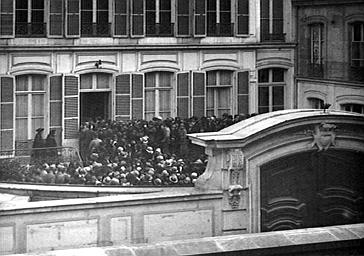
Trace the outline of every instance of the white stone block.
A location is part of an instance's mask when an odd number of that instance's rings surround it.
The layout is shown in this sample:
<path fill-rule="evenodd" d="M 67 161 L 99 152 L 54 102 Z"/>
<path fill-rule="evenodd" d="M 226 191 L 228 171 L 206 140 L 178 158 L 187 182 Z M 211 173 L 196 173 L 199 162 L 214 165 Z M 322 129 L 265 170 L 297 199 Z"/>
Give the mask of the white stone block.
<path fill-rule="evenodd" d="M 131 217 L 113 217 L 115 218 L 111 218 L 110 222 L 111 242 L 115 245 L 123 244 L 132 242 L 131 241 Z"/>

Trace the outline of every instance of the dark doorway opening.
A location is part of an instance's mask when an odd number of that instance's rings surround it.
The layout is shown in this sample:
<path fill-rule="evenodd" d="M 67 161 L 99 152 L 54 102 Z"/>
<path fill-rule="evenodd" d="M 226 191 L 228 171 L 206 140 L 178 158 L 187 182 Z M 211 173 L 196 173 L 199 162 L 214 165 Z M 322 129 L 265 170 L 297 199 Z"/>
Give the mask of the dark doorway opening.
<path fill-rule="evenodd" d="M 339 150 L 329 150 L 325 152 L 309 152 L 292 155 L 271 161 L 261 167 L 261 231 L 269 231 L 338 225 L 360 223 L 364 221 L 364 153 L 351 151 Z"/>
<path fill-rule="evenodd" d="M 110 92 L 84 92 L 80 93 L 80 112 L 81 122 L 89 121 L 92 120 L 94 121 L 99 118 L 107 120 L 108 119 L 110 119 Z"/>

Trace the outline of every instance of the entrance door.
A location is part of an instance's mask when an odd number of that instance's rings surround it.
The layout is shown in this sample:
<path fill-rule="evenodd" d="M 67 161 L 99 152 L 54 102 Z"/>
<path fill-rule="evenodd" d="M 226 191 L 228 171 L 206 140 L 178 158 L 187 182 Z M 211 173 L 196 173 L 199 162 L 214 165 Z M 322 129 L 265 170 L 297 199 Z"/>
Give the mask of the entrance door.
<path fill-rule="evenodd" d="M 326 152 L 303 153 L 285 157 L 266 164 L 261 168 L 261 231 L 267 231 L 302 228 L 345 224 L 362 222 L 364 219 L 364 211 L 363 206 L 364 200 L 364 154 L 357 152 L 330 150 Z"/>
<path fill-rule="evenodd" d="M 110 118 L 110 92 L 83 92 L 81 93 L 80 94 L 80 108 L 81 122 L 89 121 L 90 120 L 94 120 L 94 121 L 98 118 L 104 119 L 106 120 Z"/>

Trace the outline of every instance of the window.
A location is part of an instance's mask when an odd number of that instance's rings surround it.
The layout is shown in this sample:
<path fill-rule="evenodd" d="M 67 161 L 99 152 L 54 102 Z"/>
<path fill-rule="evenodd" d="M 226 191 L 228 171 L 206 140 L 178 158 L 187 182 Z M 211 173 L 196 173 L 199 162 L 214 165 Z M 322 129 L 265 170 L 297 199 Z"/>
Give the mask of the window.
<path fill-rule="evenodd" d="M 110 36 L 109 15 L 109 8 L 108 1 L 102 0 L 92 1 L 94 0 L 81 0 L 81 36 Z"/>
<path fill-rule="evenodd" d="M 147 0 L 146 3 L 146 36 L 153 36 L 157 35 L 162 36 L 172 36 L 171 9 L 171 0 Z"/>
<path fill-rule="evenodd" d="M 163 119 L 171 116 L 171 100 L 172 102 L 171 95 L 172 85 L 173 73 L 169 72 L 151 72 L 145 74 L 145 118 L 148 120 L 152 119 L 155 116 L 161 116 Z"/>
<path fill-rule="evenodd" d="M 261 41 L 284 41 L 283 26 L 283 0 L 261 0 Z"/>
<path fill-rule="evenodd" d="M 177 36 L 189 36 L 190 34 L 190 22 L 189 24 L 190 16 L 190 10 L 189 1 L 183 0 L 177 0 Z"/>
<path fill-rule="evenodd" d="M 35 132 L 37 128 L 44 128 L 46 125 L 46 110 L 45 105 L 46 83 L 46 75 L 23 75 L 16 77 L 16 104 L 15 109 L 16 115 L 15 134 L 16 146 L 23 142 L 28 140 L 33 139 Z"/>
<path fill-rule="evenodd" d="M 123 34 L 125 37 L 128 33 L 128 6 L 128 1 L 126 0 L 118 0 L 114 2 L 114 35 L 117 36 L 122 36 Z"/>
<path fill-rule="evenodd" d="M 364 67 L 364 22 L 356 22 L 351 25 L 351 66 L 354 67 Z"/>
<path fill-rule="evenodd" d="M 1 1 L 0 2 L 0 36 L 3 37 L 12 37 L 14 33 L 13 26 L 14 22 L 13 19 L 14 13 L 13 8 L 14 4 L 13 0 L 3 0 Z"/>
<path fill-rule="evenodd" d="M 271 68 L 269 69 L 263 69 L 258 71 L 258 87 L 259 85 L 258 94 L 258 113 L 264 113 L 284 109 L 284 98 L 285 76 L 285 70 L 280 68 Z"/>
<path fill-rule="evenodd" d="M 362 114 L 364 114 L 364 105 L 362 104 L 342 104 L 341 107 L 341 109 L 345 111 L 354 112 Z"/>
<path fill-rule="evenodd" d="M 229 36 L 232 34 L 231 19 L 231 0 L 207 0 L 207 36 Z"/>
<path fill-rule="evenodd" d="M 44 0 L 16 0 L 15 27 L 15 32 L 16 36 L 38 37 L 45 36 L 46 28 L 44 21 Z"/>
<path fill-rule="evenodd" d="M 211 71 L 207 72 L 207 93 L 206 112 L 207 116 L 215 116 L 220 117 L 223 113 L 231 114 L 232 112 L 231 92 L 232 86 L 232 77 L 233 71 L 228 71 L 223 70 L 219 71 Z"/>
<path fill-rule="evenodd" d="M 324 101 L 318 98 L 311 97 L 306 100 L 308 100 L 309 108 L 316 109 L 323 109 Z"/>
<path fill-rule="evenodd" d="M 237 26 L 237 35 L 245 35 L 249 34 L 249 0 L 238 0 L 237 3 L 237 18 L 236 16 L 237 22 L 236 20 Z"/>
<path fill-rule="evenodd" d="M 86 74 L 80 75 L 80 89 L 83 90 L 103 90 L 111 88 L 110 83 L 111 85 L 111 75 L 106 73 L 88 73 L 90 74 Z"/>
<path fill-rule="evenodd" d="M 323 38 L 323 24 L 319 23 L 315 23 L 310 25 L 310 68 L 309 72 L 310 76 L 321 77 L 323 76 L 323 47 L 324 43 Z"/>
<path fill-rule="evenodd" d="M 194 32 L 195 36 L 206 36 L 206 34 L 209 36 L 231 36 L 233 31 L 231 20 L 231 11 L 232 5 L 231 0 L 195 0 L 195 10 L 194 15 L 195 21 L 194 28 L 195 26 Z"/>

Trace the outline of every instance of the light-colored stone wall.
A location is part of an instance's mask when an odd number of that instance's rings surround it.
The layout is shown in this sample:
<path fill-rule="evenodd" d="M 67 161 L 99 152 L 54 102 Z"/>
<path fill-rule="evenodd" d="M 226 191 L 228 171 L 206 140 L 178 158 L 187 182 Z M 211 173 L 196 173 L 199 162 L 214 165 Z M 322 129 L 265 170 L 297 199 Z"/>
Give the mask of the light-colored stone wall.
<path fill-rule="evenodd" d="M 201 193 L 192 188 L 187 192 L 178 192 L 177 187 L 175 192 L 155 193 L 139 195 L 127 195 L 81 199 L 73 199 L 35 202 L 26 203 L 1 207 L 0 214 L 0 254 L 48 251 L 48 250 L 110 245 L 124 245 L 138 243 L 146 243 L 166 241 L 180 239 L 207 237 L 221 235 L 221 191 Z"/>

